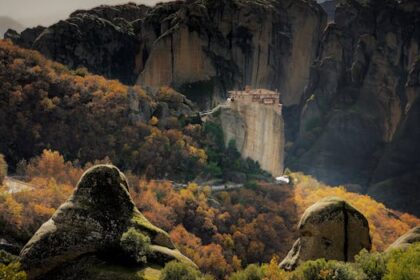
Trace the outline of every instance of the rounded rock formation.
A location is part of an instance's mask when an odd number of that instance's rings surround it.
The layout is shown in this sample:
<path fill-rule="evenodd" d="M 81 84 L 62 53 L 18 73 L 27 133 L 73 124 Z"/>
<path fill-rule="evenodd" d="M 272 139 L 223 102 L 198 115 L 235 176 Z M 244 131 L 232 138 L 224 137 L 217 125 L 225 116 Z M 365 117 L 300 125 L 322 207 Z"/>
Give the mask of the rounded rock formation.
<path fill-rule="evenodd" d="M 399 238 L 392 244 L 391 244 L 387 250 L 387 251 L 395 249 L 405 249 L 412 244 L 417 243 L 415 242 L 420 242 L 420 226 L 417 226 Z"/>
<path fill-rule="evenodd" d="M 161 267 L 167 262 L 174 259 L 195 266 L 189 259 L 176 250 L 167 233 L 153 225 L 141 214 L 134 204 L 128 191 L 128 184 L 126 178 L 115 166 L 107 165 L 99 165 L 87 170 L 80 180 L 73 194 L 55 213 L 52 218 L 42 225 L 22 250 L 20 256 L 22 264 L 30 279 L 114 279 L 116 269 L 118 275 L 125 275 L 131 279 L 142 279 L 135 276 L 147 274 L 149 270 Z"/>
<path fill-rule="evenodd" d="M 329 197 L 319 201 L 307 209 L 304 213 L 298 226 L 299 232 L 299 237 L 286 257 L 280 264 L 280 267 L 287 270 L 293 270 L 301 263 L 308 260 L 313 260 L 323 258 L 328 260 L 353 261 L 356 254 L 363 249 L 371 250 L 371 239 L 369 233 L 369 227 L 367 219 L 357 210 L 345 201 L 339 198 L 333 197 Z"/>

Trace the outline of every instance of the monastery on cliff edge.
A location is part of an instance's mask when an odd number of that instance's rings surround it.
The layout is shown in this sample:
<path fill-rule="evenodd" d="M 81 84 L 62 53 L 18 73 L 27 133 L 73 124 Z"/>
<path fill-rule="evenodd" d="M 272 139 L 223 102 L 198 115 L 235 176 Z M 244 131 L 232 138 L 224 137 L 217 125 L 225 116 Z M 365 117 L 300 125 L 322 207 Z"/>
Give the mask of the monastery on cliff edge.
<path fill-rule="evenodd" d="M 280 94 L 277 90 L 273 91 L 266 89 L 253 89 L 249 86 L 245 86 L 245 90 L 241 91 L 236 90 L 227 92 L 229 93 L 229 97 L 227 100 L 227 105 L 230 103 L 238 103 L 242 105 L 255 104 L 270 107 L 280 116 L 282 115 L 282 105 L 280 102 Z M 275 177 L 276 182 L 280 184 L 290 184 L 290 177 L 278 174 Z"/>
<path fill-rule="evenodd" d="M 280 94 L 277 90 L 273 91 L 266 89 L 253 89 L 252 90 L 250 86 L 246 86 L 244 91 L 239 91 L 235 90 L 233 91 L 229 91 L 229 98 L 226 100 L 229 102 L 239 102 L 245 104 L 258 103 L 267 106 L 272 106 L 277 113 L 281 115 L 282 113 L 282 105 L 280 102 Z"/>

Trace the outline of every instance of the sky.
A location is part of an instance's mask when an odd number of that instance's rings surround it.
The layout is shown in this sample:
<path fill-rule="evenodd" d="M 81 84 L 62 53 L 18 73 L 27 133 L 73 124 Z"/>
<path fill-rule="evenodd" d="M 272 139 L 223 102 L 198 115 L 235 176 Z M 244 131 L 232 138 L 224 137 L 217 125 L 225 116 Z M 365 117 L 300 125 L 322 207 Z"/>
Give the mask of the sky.
<path fill-rule="evenodd" d="M 159 2 L 165 2 L 165 0 L 0 0 L 0 16 L 7 16 L 17 21 L 26 27 L 30 27 L 40 25 L 48 26 L 56 22 L 61 19 L 66 19 L 69 15 L 69 14 L 78 9 L 88 9 L 103 4 L 112 5 L 130 2 L 149 5 L 153 5 Z"/>

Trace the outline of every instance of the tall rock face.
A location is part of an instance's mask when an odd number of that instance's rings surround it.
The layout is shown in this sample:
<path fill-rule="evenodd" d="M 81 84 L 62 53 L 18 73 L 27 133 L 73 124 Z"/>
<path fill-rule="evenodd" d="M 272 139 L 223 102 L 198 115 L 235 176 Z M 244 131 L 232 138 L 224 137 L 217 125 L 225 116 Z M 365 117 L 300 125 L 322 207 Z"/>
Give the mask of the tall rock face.
<path fill-rule="evenodd" d="M 274 176 L 279 176 L 283 174 L 284 152 L 284 125 L 281 113 L 271 106 L 256 103 L 244 104 L 236 101 L 220 107 L 220 113 L 219 118 L 224 134 L 225 145 L 228 146 L 231 140 L 235 141 L 236 147 L 241 154 L 243 158 L 249 158 L 255 161 L 258 161 L 262 169 L 268 172 Z"/>
<path fill-rule="evenodd" d="M 418 204 L 420 198 L 418 184 L 420 180 L 420 129 L 419 125 L 420 121 L 420 100 L 419 96 L 420 90 L 420 57 L 410 70 L 406 84 L 407 100 L 407 104 L 394 138 L 391 143 L 387 146 L 383 155 L 380 159 L 378 165 L 375 170 L 368 190 L 368 194 L 396 209 L 402 209 L 406 211 L 420 215 L 420 211 Z"/>
<path fill-rule="evenodd" d="M 280 264 L 280 267 L 287 270 L 293 270 L 304 261 L 324 258 L 328 260 L 353 261 L 355 256 L 363 249 L 371 250 L 371 239 L 369 233 L 369 225 L 367 220 L 360 212 L 345 201 L 341 199 L 333 197 L 327 197 L 314 204 L 305 211 L 298 225 L 299 237 L 286 257 Z"/>
<path fill-rule="evenodd" d="M 43 224 L 21 251 L 20 256 L 22 264 L 30 279 L 149 279 L 148 274 L 159 274 L 159 269 L 167 262 L 174 259 L 194 266 L 192 262 L 175 249 L 167 233 L 151 224 L 137 209 L 130 197 L 126 178 L 116 167 L 108 165 L 100 165 L 92 168 L 85 173 L 80 180 L 73 195 L 59 208 L 49 221 Z"/>
<path fill-rule="evenodd" d="M 128 4 L 113 7 L 103 6 L 90 10 L 80 10 L 72 13 L 67 20 L 62 20 L 47 28 L 43 27 L 28 28 L 19 34 L 10 30 L 5 34 L 5 38 L 9 38 L 15 43 L 23 47 L 35 49 L 39 51 L 48 58 L 55 60 L 68 66 L 73 69 L 80 67 L 86 67 L 91 72 L 103 75 L 108 78 L 117 79 L 124 83 L 131 84 L 135 83 L 135 75 L 134 70 L 136 62 L 135 58 L 138 53 L 140 43 L 136 31 L 141 20 L 149 8 L 143 5 Z"/>
<path fill-rule="evenodd" d="M 21 45 L 39 50 L 48 57 L 68 65 L 73 68 L 84 66 L 93 72 L 128 83 L 138 82 L 146 86 L 171 85 L 205 107 L 209 107 L 223 96 L 227 90 L 251 85 L 256 88 L 278 89 L 284 93 L 284 104 L 295 105 L 299 103 L 303 90 L 309 79 L 309 67 L 316 55 L 321 35 L 326 23 L 326 14 L 319 5 L 312 1 L 300 0 L 277 0 L 249 1 L 242 0 L 214 1 L 195 0 L 182 2 L 178 1 L 160 4 L 152 8 L 133 4 L 122 5 L 113 7 L 103 6 L 87 11 L 78 11 L 72 14 L 69 19 L 56 23 L 30 39 L 26 34 L 7 33 L 6 37 Z"/>
<path fill-rule="evenodd" d="M 397 1 L 392 0 L 380 1 L 339 0 L 337 5 L 335 23 L 329 24 L 323 35 L 319 55 L 311 70 L 310 80 L 304 94 L 300 112 L 300 126 L 292 148 L 289 152 L 288 164 L 294 169 L 309 173 L 330 184 L 359 184 L 375 197 L 393 207 L 419 214 L 413 203 L 403 205 L 402 201 L 419 201 L 418 192 L 414 191 L 420 168 L 419 163 L 418 142 L 420 130 L 418 123 L 419 62 L 420 52 L 420 2 L 415 0 Z"/>
<path fill-rule="evenodd" d="M 192 1 L 187 5 L 181 6 L 179 10 L 160 24 L 161 36 L 157 36 L 139 79 L 140 84 L 151 85 L 170 84 L 193 99 L 203 101 L 203 97 L 212 97 L 216 99 L 228 89 L 250 85 L 257 88 L 279 89 L 285 93 L 283 102 L 287 105 L 297 104 L 309 77 L 309 66 L 316 54 L 320 34 L 325 24 L 325 15 L 319 6 L 309 1 L 231 1 Z M 207 104 L 213 100 L 204 99 Z"/>

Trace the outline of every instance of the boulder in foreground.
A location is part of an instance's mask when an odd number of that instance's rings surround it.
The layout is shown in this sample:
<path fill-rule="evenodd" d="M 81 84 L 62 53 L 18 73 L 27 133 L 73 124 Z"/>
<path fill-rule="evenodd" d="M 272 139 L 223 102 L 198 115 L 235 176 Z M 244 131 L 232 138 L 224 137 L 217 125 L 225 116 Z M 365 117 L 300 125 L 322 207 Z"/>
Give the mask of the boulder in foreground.
<path fill-rule="evenodd" d="M 175 260 L 195 266 L 193 262 L 179 252 L 174 246 L 167 233 L 153 225 L 141 214 L 134 204 L 128 191 L 128 184 L 126 178 L 116 167 L 109 165 L 98 165 L 88 170 L 81 178 L 73 194 L 56 212 L 49 221 L 43 224 L 21 251 L 20 255 L 22 264 L 30 279 L 158 279 L 149 275 L 159 275 L 159 271 L 168 261 Z"/>
<path fill-rule="evenodd" d="M 369 227 L 367 219 L 357 210 L 345 201 L 339 198 L 333 197 L 329 197 L 321 200 L 305 210 L 298 227 L 299 231 L 299 237 L 286 257 L 280 264 L 280 267 L 287 270 L 293 270 L 304 261 L 324 258 L 328 260 L 353 261 L 355 255 L 359 253 L 362 249 L 371 249 L 371 239 L 369 233 Z"/>

